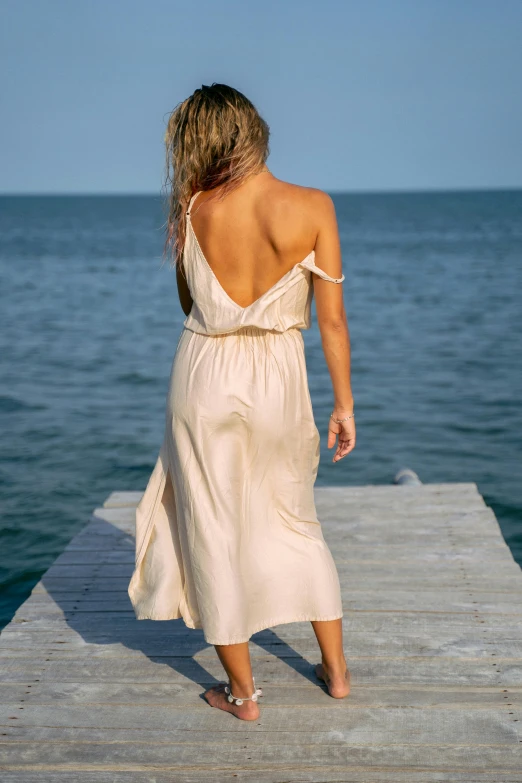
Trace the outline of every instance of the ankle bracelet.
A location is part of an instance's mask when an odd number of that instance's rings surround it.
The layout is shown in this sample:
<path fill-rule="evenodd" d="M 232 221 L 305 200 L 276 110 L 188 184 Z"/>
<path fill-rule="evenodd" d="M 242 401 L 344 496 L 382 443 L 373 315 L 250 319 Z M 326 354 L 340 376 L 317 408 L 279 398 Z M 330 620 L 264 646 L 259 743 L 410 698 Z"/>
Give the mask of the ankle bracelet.
<path fill-rule="evenodd" d="M 250 700 L 257 703 L 259 697 L 262 696 L 262 689 L 255 686 L 255 680 L 253 677 L 254 691 L 251 697 L 244 697 L 242 698 L 236 697 L 231 693 L 230 684 L 226 685 L 224 689 L 228 699 L 228 703 L 234 703 L 238 706 L 242 705 L 244 701 Z"/>

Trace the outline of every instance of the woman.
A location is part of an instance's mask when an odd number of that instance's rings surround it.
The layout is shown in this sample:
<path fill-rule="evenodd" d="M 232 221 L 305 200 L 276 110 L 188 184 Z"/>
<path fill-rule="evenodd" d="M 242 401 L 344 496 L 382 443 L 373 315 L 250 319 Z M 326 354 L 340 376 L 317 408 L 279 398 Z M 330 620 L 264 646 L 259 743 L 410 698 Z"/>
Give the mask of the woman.
<path fill-rule="evenodd" d="M 167 246 L 175 258 L 179 298 L 186 317 L 176 350 L 168 394 L 165 437 L 160 455 L 136 514 L 136 567 L 128 590 L 138 619 L 168 620 L 181 617 L 189 628 L 202 628 L 207 642 L 214 645 L 229 680 L 205 693 L 208 703 L 247 721 L 259 718 L 258 695 L 250 663 L 248 641 L 253 633 L 278 624 L 311 620 L 323 656 L 315 671 L 335 699 L 349 693 L 349 677 L 342 645 L 342 606 L 337 572 L 317 519 L 313 491 L 319 460 L 319 433 L 314 421 L 307 380 L 302 329 L 309 328 L 311 299 L 314 292 L 323 348 L 333 385 L 334 407 L 329 421 L 328 448 L 337 444 L 333 462 L 343 459 L 355 446 L 348 329 L 343 301 L 340 245 L 333 202 L 324 192 L 279 181 L 267 168 L 269 127 L 243 94 L 223 84 L 198 89 L 172 112 L 166 133 L 167 177 L 170 188 Z"/>

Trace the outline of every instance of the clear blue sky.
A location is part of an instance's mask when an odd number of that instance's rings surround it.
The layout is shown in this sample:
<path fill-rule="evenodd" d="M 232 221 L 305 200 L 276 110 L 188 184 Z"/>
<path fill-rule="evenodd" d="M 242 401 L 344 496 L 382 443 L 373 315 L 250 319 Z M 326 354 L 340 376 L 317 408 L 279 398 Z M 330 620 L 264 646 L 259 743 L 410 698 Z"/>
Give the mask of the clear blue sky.
<path fill-rule="evenodd" d="M 163 177 L 163 137 L 166 115 L 201 83 L 225 82 L 241 90 L 255 103 L 272 130 L 269 166 L 277 177 L 331 191 L 522 187 L 522 0 L 229 0 L 182 2 L 171 0 L 0 0 L 0 192 L 79 192 L 158 193 Z"/>

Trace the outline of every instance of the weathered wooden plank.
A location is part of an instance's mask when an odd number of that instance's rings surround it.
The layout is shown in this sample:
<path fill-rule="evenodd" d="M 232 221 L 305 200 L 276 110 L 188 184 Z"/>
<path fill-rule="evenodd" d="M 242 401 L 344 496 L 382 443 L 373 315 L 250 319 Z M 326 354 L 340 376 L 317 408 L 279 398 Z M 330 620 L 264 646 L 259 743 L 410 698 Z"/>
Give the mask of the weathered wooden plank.
<path fill-rule="evenodd" d="M 383 770 L 374 765 L 367 767 L 335 767 L 323 765 L 320 769 L 293 764 L 291 768 L 286 767 L 283 772 L 257 765 L 252 771 L 236 766 L 233 771 L 214 766 L 211 770 L 191 767 L 176 767 L 177 780 L 173 778 L 173 771 L 159 771 L 155 768 L 142 768 L 138 771 L 127 769 L 121 772 L 113 768 L 94 772 L 83 769 L 79 771 L 76 765 L 74 783 L 179 783 L 230 783 L 231 779 L 236 783 L 311 783 L 500 783 L 521 783 L 521 777 L 519 773 L 496 767 L 493 772 L 477 769 L 472 773 L 438 769 L 415 768 L 394 770 L 389 767 Z M 71 783 L 71 769 L 59 770 L 38 769 L 36 773 L 25 766 L 24 771 L 3 770 L 2 783 Z"/>
<path fill-rule="evenodd" d="M 315 486 L 314 492 L 318 502 L 337 503 L 340 498 L 345 505 L 364 502 L 370 504 L 377 504 L 383 501 L 387 503 L 394 500 L 406 503 L 414 501 L 418 502 L 426 498 L 438 499 L 452 496 L 458 499 L 464 497 L 477 497 L 484 502 L 476 484 L 472 482 L 466 483 L 453 482 L 455 483 L 423 484 L 415 487 L 411 486 L 396 486 L 387 484 L 377 485 L 363 485 L 350 487 L 340 486 Z"/>
<path fill-rule="evenodd" d="M 389 767 L 383 770 L 374 764 L 370 767 L 335 767 L 323 765 L 320 769 L 293 764 L 291 768 L 285 767 L 283 772 L 259 765 L 250 770 L 238 767 L 223 769 L 215 766 L 210 770 L 185 766 L 176 768 L 176 778 L 173 777 L 173 771 L 159 772 L 154 768 L 142 768 L 138 771 L 127 769 L 121 772 L 113 768 L 91 772 L 84 768 L 81 772 L 75 771 L 74 783 L 179 783 L 230 783 L 231 779 L 240 783 L 312 783 L 500 783 L 521 783 L 521 777 L 519 773 L 496 767 L 492 772 L 479 769 L 461 772 L 444 769 L 427 770 L 419 767 L 394 770 Z M 68 769 L 51 771 L 41 768 L 36 772 L 26 769 L 22 771 L 3 771 L 2 783 L 71 783 L 71 773 Z"/>
<path fill-rule="evenodd" d="M 139 733 L 129 741 L 120 743 L 111 741 L 87 743 L 77 742 L 10 742 L 5 744 L 3 754 L 3 766 L 46 766 L 110 770 L 115 768 L 120 770 L 169 768 L 175 771 L 187 767 L 201 770 L 246 768 L 278 770 L 279 775 L 298 765 L 325 770 L 325 767 L 343 768 L 346 773 L 353 766 L 370 770 L 373 766 L 399 769 L 415 767 L 418 771 L 438 769 L 453 771 L 468 770 L 471 774 L 498 769 L 517 773 L 520 768 L 520 749 L 515 735 L 510 743 L 473 744 L 471 730 L 461 744 L 429 744 L 429 753 L 422 743 L 389 743 L 389 737 L 383 737 L 382 744 L 366 744 L 357 742 L 358 735 L 355 730 L 336 733 L 334 729 L 318 738 L 317 743 L 311 743 L 306 732 L 286 732 L 296 743 L 283 744 L 280 731 L 270 742 L 270 737 L 262 737 L 262 741 L 254 742 L 253 738 L 257 736 L 252 727 L 250 736 L 242 730 L 224 732 L 218 736 L 203 736 L 200 743 L 191 743 L 188 735 L 189 727 L 184 733 L 185 741 L 178 744 L 169 741 L 155 742 L 153 738 L 142 739 Z M 190 723 L 191 715 L 184 712 Z"/>
<path fill-rule="evenodd" d="M 416 606 L 420 596 L 424 606 L 449 607 L 457 603 L 474 603 L 467 600 L 469 596 L 474 596 L 479 602 L 498 607 L 499 612 L 503 604 L 512 604 L 519 605 L 522 597 L 522 582 L 514 579 L 507 583 L 500 583 L 500 590 L 490 589 L 490 584 L 496 587 L 495 583 L 483 582 L 476 586 L 466 579 L 459 580 L 457 587 L 440 585 L 436 592 L 429 585 L 415 591 L 410 600 Z M 115 609 L 120 608 L 121 603 L 128 607 L 128 594 L 124 583 L 119 590 L 100 591 L 95 583 L 90 590 L 52 591 L 44 589 L 33 592 L 24 605 L 28 607 L 37 606 L 42 607 L 54 605 L 66 610 L 70 608 L 69 604 L 110 601 Z M 347 596 L 352 595 L 355 602 L 382 595 L 380 582 L 363 587 L 361 582 L 348 589 L 343 580 L 343 589 Z M 392 597 L 392 602 L 403 599 L 403 593 L 411 593 L 407 582 L 407 590 L 398 589 L 386 591 Z M 380 604 L 381 609 L 387 609 L 384 599 Z M 406 612 L 409 608 L 409 604 L 402 604 Z M 436 595 L 440 600 L 433 600 Z"/>
<path fill-rule="evenodd" d="M 342 588 L 341 593 L 346 611 L 424 611 L 428 608 L 434 611 L 446 613 L 461 612 L 467 613 L 476 612 L 483 614 L 500 614 L 508 616 L 522 616 L 522 591 L 515 593 L 484 594 L 477 591 L 466 593 L 455 590 L 434 592 L 424 591 L 357 591 Z M 46 595 L 34 594 L 18 612 L 16 616 L 28 618 L 36 616 L 70 613 L 111 613 L 119 612 L 134 615 L 128 595 L 115 593 L 112 600 L 103 600 L 87 597 L 57 602 Z"/>
<path fill-rule="evenodd" d="M 435 503 L 428 501 L 422 503 L 417 500 L 407 502 L 400 500 L 395 504 L 383 501 L 382 505 L 370 504 L 360 504 L 352 510 L 346 504 L 343 512 L 344 516 L 340 520 L 338 504 L 317 503 L 318 518 L 325 523 L 331 522 L 336 526 L 342 527 L 354 523 L 364 522 L 376 526 L 381 518 L 384 523 L 399 527 L 401 519 L 415 530 L 415 522 L 421 530 L 424 526 L 440 527 L 454 519 L 458 527 L 462 526 L 466 519 L 475 519 L 477 524 L 490 520 L 492 532 L 496 530 L 495 516 L 478 495 L 477 500 L 472 502 L 465 498 L 459 500 L 451 498 Z M 131 531 L 135 516 L 135 510 L 128 508 L 99 508 L 94 510 L 89 527 L 93 532 L 102 529 L 104 524 L 111 525 L 106 534 L 112 535 L 123 532 Z"/>
<path fill-rule="evenodd" d="M 201 688 L 196 682 L 174 683 L 113 683 L 81 682 L 61 683 L 39 681 L 31 683 L 0 683 L 0 696 L 2 704 L 11 703 L 57 706 L 61 704 L 78 705 L 159 705 L 183 707 L 191 707 L 198 703 Z M 436 686 L 429 687 L 372 685 L 358 687 L 344 704 L 344 709 L 357 710 L 362 707 L 433 708 L 453 710 L 470 709 L 503 709 L 509 713 L 512 707 L 522 709 L 522 688 L 478 687 L 457 686 L 452 688 Z M 263 686 L 264 704 L 272 706 L 296 706 L 307 707 L 331 705 L 331 700 L 324 688 L 318 688 L 315 682 L 303 680 L 302 684 L 288 685 L 283 691 L 275 685 L 268 683 Z"/>
<path fill-rule="evenodd" d="M 105 658 L 86 659 L 82 657 L 70 660 L 55 658 L 50 654 L 45 658 L 9 658 L 2 661 L 3 682 L 24 681 L 72 682 L 85 681 L 108 682 L 162 682 L 181 683 L 191 679 L 204 684 L 222 680 L 223 671 L 219 663 L 213 658 L 201 660 L 177 656 L 149 658 L 144 654 L 140 659 L 126 658 L 115 661 Z M 422 656 L 400 657 L 352 657 L 350 661 L 354 686 L 373 684 L 398 685 L 430 685 L 450 686 L 459 685 L 499 687 L 522 686 L 522 666 L 520 660 L 508 659 L 491 662 L 478 658 L 451 658 Z M 256 658 L 254 665 L 256 682 L 262 683 L 297 684 L 305 677 L 316 683 L 312 664 L 320 659 L 316 653 L 310 661 L 302 657 L 281 659 L 268 655 Z"/>
<path fill-rule="evenodd" d="M 268 703 L 263 696 L 264 717 L 262 723 L 257 722 L 255 732 L 240 721 L 228 733 L 251 735 L 265 742 L 267 735 L 284 733 L 284 744 L 300 744 L 302 732 L 308 734 L 307 742 L 320 742 L 327 739 L 329 744 L 346 744 L 347 734 L 358 744 L 374 744 L 376 728 L 384 737 L 392 732 L 396 742 L 407 744 L 413 734 L 417 744 L 461 744 L 472 736 L 475 744 L 513 744 L 518 741 L 520 732 L 516 724 L 522 717 L 522 710 L 514 706 L 511 710 L 490 705 L 489 709 L 454 709 L 450 711 L 432 707 L 428 710 L 385 707 L 374 710 L 364 706 L 348 709 L 330 699 L 328 704 L 317 704 L 300 710 L 298 731 L 289 731 L 287 722 L 290 709 Z M 126 705 L 98 705 L 96 710 L 88 710 L 81 706 L 62 704 L 59 711 L 52 705 L 33 705 L 26 702 L 22 708 L 18 702 L 0 705 L 0 725 L 10 725 L 15 718 L 17 728 L 35 726 L 89 728 L 93 730 L 133 729 L 160 730 L 184 732 L 185 740 L 199 742 L 205 737 L 187 738 L 186 731 L 222 731 L 230 725 L 230 717 L 223 713 L 218 716 L 200 699 L 190 712 L 183 707 L 156 705 L 150 707 L 137 705 L 130 711 Z M 333 732 L 329 729 L 333 725 L 337 729 Z M 459 725 L 458 717 L 464 718 Z"/>
<path fill-rule="evenodd" d="M 467 569 L 484 563 L 485 556 L 489 567 L 489 576 L 486 570 L 485 578 L 487 584 L 497 583 L 491 569 L 496 569 L 502 582 L 503 575 L 510 574 L 520 582 L 522 575 L 514 561 L 503 556 L 497 557 L 488 557 L 487 547 L 482 558 L 479 554 L 481 550 L 477 548 L 472 557 L 463 552 L 461 557 L 449 557 L 447 553 L 444 557 L 437 551 L 426 552 L 425 557 L 417 549 L 414 564 L 417 574 L 423 567 L 427 571 L 438 566 L 441 570 L 448 562 L 449 574 L 454 574 L 461 564 L 464 574 L 468 573 Z M 52 566 L 42 580 L 44 586 L 53 584 L 53 580 L 62 579 L 79 579 L 87 581 L 120 578 L 120 580 L 128 579 L 132 571 L 132 562 L 106 562 L 100 561 L 96 563 L 62 563 Z M 370 553 L 366 547 L 350 547 L 351 559 L 338 557 L 339 568 L 356 578 L 358 564 L 370 571 L 374 569 L 378 580 L 380 568 L 394 565 L 407 573 L 408 562 L 407 553 L 397 545 L 396 552 L 389 552 L 391 546 L 381 551 L 375 549 Z M 384 558 L 386 551 L 391 555 L 384 560 L 378 557 Z M 479 569 L 476 578 L 479 579 L 481 571 Z M 331 545 L 331 549 L 336 551 L 336 546 Z M 365 584 L 373 584 L 365 579 Z M 361 583 L 364 575 L 363 571 Z"/>
<path fill-rule="evenodd" d="M 520 567 L 510 556 L 502 555 L 501 559 L 503 563 L 501 573 L 492 573 L 490 557 L 474 557 L 432 557 L 429 562 L 429 568 L 426 567 L 425 552 L 418 553 L 418 557 L 409 561 L 407 570 L 404 566 L 404 560 L 391 560 L 389 557 L 378 559 L 379 552 L 374 550 L 373 560 L 344 557 L 342 552 L 336 552 L 336 561 L 339 573 L 345 578 L 356 577 L 371 585 L 375 579 L 381 579 L 390 576 L 397 579 L 443 580 L 449 578 L 476 578 L 487 583 L 496 584 L 506 579 L 515 580 L 520 584 L 522 573 Z M 120 547 L 110 554 L 100 550 L 85 549 L 79 550 L 67 550 L 59 559 L 59 565 L 90 566 L 96 567 L 102 564 L 124 562 L 132 566 L 134 562 L 134 549 Z M 51 586 L 57 578 L 46 574 L 44 578 L 44 585 Z M 69 578 L 74 582 L 78 577 L 72 574 Z M 99 579 L 93 567 L 92 577 Z M 107 576 L 106 580 L 118 578 Z"/>
<path fill-rule="evenodd" d="M 141 499 L 143 493 L 131 491 L 126 492 L 119 491 L 115 492 L 112 492 L 105 501 L 103 505 L 104 508 L 129 507 L 136 507 Z"/>
<path fill-rule="evenodd" d="M 327 487 L 317 486 L 313 489 L 318 499 L 324 497 L 331 498 L 340 494 L 346 503 L 357 500 L 363 499 L 369 502 L 376 502 L 382 497 L 395 497 L 401 495 L 407 497 L 412 495 L 419 496 L 454 496 L 461 497 L 468 494 L 482 498 L 475 482 L 447 482 L 449 483 L 423 484 L 416 487 L 400 487 L 386 484 L 378 485 L 364 485 L 349 487 L 340 486 L 336 487 Z M 104 502 L 103 507 L 120 506 L 136 506 L 142 497 L 142 493 L 134 491 L 113 491 Z"/>
<path fill-rule="evenodd" d="M 478 541 L 469 541 L 464 545 L 459 545 L 458 552 L 453 544 L 448 548 L 447 541 L 442 547 L 439 541 L 436 546 L 422 547 L 422 542 L 410 542 L 395 546 L 393 541 L 381 547 L 378 542 L 358 543 L 353 542 L 345 549 L 335 546 L 336 537 L 330 533 L 328 524 L 324 523 L 323 530 L 325 537 L 332 546 L 339 562 L 357 562 L 366 561 L 377 564 L 389 562 L 398 563 L 448 563 L 477 564 L 484 563 L 485 558 L 488 562 L 516 565 L 508 547 L 501 541 L 491 548 Z M 96 533 L 72 541 L 65 551 L 77 550 L 98 552 L 107 551 L 114 547 L 121 547 L 130 552 L 134 551 L 134 538 L 129 535 L 123 536 L 119 534 L 112 537 L 105 533 L 101 539 Z"/>
<path fill-rule="evenodd" d="M 355 613 L 346 617 L 345 646 L 361 644 L 368 639 L 367 651 L 372 649 L 374 644 L 381 642 L 397 648 L 417 642 L 434 650 L 450 642 L 471 641 L 502 645 L 522 638 L 522 625 L 518 622 L 502 626 L 504 633 L 499 636 L 498 616 L 488 615 L 488 623 L 484 624 L 473 615 L 453 615 L 451 624 L 447 615 L 412 613 L 398 617 L 393 613 Z M 0 650 L 16 643 L 44 645 L 51 642 L 74 644 L 96 643 L 100 640 L 113 643 L 156 642 L 208 646 L 201 630 L 187 630 L 181 621 L 158 622 L 130 620 L 119 623 L 116 628 L 112 622 L 106 624 L 103 617 L 99 624 L 86 622 L 83 615 L 68 621 L 48 624 L 38 620 L 25 623 L 12 623 L 4 633 Z M 250 641 L 253 646 L 266 644 L 293 645 L 316 645 L 311 625 L 303 622 L 277 626 L 254 634 Z"/>
<path fill-rule="evenodd" d="M 384 612 L 380 611 L 354 612 L 345 611 L 344 624 L 347 640 L 352 632 L 379 633 L 391 639 L 407 632 L 416 632 L 436 637 L 450 628 L 457 631 L 475 630 L 480 631 L 486 639 L 489 633 L 508 640 L 520 630 L 519 617 L 496 614 L 460 613 L 447 614 L 442 612 Z M 181 635 L 191 639 L 203 639 L 202 631 L 186 629 L 181 620 L 157 623 L 145 620 L 139 622 L 129 613 L 107 613 L 83 613 L 65 618 L 61 613 L 24 620 L 16 615 L 8 629 L 29 629 L 34 632 L 44 631 L 61 635 L 73 632 L 82 636 L 87 640 L 98 637 L 102 631 L 115 642 L 130 634 L 137 640 L 144 639 L 163 631 L 166 638 L 176 638 Z M 293 623 L 277 626 L 265 632 L 287 641 L 310 636 L 310 623 Z"/>
<path fill-rule="evenodd" d="M 111 658 L 134 657 L 140 654 L 157 657 L 185 656 L 210 657 L 215 655 L 214 648 L 208 645 L 196 634 L 188 635 L 181 633 L 166 636 L 160 632 L 144 636 L 136 632 L 115 636 L 99 632 L 89 635 L 89 641 L 79 634 L 73 633 L 67 638 L 57 638 L 56 634 L 42 634 L 12 633 L 6 636 L 0 649 L 0 660 L 19 658 L 33 658 L 35 645 L 41 653 L 52 654 L 53 659 L 87 656 Z M 466 629 L 459 632 L 441 631 L 437 636 L 408 630 L 403 631 L 392 638 L 379 633 L 365 632 L 354 632 L 347 635 L 344 647 L 348 658 L 367 656 L 370 649 L 373 657 L 393 657 L 428 656 L 482 658 L 498 658 L 522 661 L 522 628 L 516 628 L 508 640 L 494 635 L 484 635 L 475 629 Z M 310 634 L 302 638 L 295 637 L 285 640 L 275 635 L 256 641 L 254 637 L 250 644 L 251 655 L 255 657 L 273 654 L 280 658 L 311 657 L 316 654 L 317 644 Z"/>
<path fill-rule="evenodd" d="M 468 592 L 474 591 L 498 595 L 517 592 L 520 588 L 520 580 L 516 575 L 502 578 L 496 581 L 489 577 L 482 578 L 449 574 L 442 578 L 432 575 L 425 579 L 419 576 L 398 573 L 396 577 L 391 572 L 380 574 L 371 584 L 377 590 L 393 588 L 400 590 L 435 589 L 443 591 L 461 590 Z M 111 596 L 127 593 L 129 581 L 127 576 L 120 577 L 82 578 L 76 579 L 72 577 L 58 578 L 38 583 L 32 591 L 32 595 L 47 595 L 58 603 L 67 598 L 76 600 L 89 594 L 92 600 L 110 600 Z M 362 581 L 350 568 L 346 576 L 346 568 L 338 568 L 345 591 L 360 590 Z"/>

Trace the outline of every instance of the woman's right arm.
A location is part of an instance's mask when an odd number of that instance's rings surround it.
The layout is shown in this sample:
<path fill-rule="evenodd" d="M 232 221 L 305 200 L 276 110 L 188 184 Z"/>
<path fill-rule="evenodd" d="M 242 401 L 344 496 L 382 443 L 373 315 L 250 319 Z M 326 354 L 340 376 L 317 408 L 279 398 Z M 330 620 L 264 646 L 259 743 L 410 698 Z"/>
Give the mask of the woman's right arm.
<path fill-rule="evenodd" d="M 313 275 L 317 318 L 325 357 L 332 383 L 334 400 L 333 416 L 337 419 L 342 419 L 353 414 L 353 398 L 351 384 L 351 355 L 349 331 L 344 302 L 342 285 L 323 280 L 317 275 Z M 338 278 L 342 277 L 342 265 L 340 241 L 335 208 L 331 197 L 321 191 L 316 191 L 315 214 L 319 220 L 315 251 L 315 261 L 317 266 L 322 269 L 331 277 Z M 333 461 L 337 462 L 354 449 L 356 440 L 356 431 L 354 417 L 339 424 L 329 418 L 328 448 L 332 448 L 338 439 Z"/>

